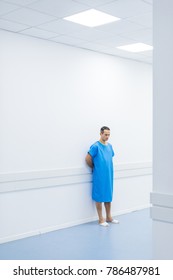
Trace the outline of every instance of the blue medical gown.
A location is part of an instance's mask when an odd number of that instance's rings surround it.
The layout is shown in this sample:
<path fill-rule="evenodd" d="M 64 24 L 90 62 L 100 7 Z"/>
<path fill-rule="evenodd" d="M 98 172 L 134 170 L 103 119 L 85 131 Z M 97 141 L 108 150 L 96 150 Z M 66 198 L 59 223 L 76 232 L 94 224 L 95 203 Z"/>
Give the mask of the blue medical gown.
<path fill-rule="evenodd" d="M 92 199 L 97 202 L 110 202 L 112 201 L 113 191 L 113 164 L 112 157 L 114 156 L 114 152 L 111 144 L 108 143 L 105 145 L 98 141 L 97 142 L 93 144 L 90 148 L 88 152 L 91 156 L 93 161 L 94 166 L 93 171 L 93 180 L 92 195 Z"/>

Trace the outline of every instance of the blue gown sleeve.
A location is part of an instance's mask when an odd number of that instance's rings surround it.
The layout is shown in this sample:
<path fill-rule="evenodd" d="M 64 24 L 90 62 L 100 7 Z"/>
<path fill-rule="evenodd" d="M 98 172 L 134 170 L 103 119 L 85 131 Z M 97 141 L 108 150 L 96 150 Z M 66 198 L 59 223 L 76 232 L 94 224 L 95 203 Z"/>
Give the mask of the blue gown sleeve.
<path fill-rule="evenodd" d="M 97 155 L 98 149 L 99 148 L 95 145 L 92 145 L 89 150 L 88 152 L 91 156 L 93 158 Z"/>

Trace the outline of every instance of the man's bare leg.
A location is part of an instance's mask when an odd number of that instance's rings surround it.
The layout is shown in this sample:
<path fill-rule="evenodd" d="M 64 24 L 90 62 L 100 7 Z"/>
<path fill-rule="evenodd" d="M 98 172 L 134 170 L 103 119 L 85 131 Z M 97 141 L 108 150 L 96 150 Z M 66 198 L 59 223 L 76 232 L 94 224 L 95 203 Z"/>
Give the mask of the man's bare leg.
<path fill-rule="evenodd" d="M 105 202 L 104 204 L 106 212 L 106 220 L 107 222 L 111 222 L 113 219 L 111 215 L 111 202 Z"/>
<path fill-rule="evenodd" d="M 120 222 L 117 220 L 112 218 L 111 211 L 111 202 L 105 202 L 104 205 L 105 205 L 106 215 L 106 222 L 111 222 L 115 224 L 118 224 Z"/>
<path fill-rule="evenodd" d="M 104 217 L 103 219 L 102 210 L 102 203 L 100 202 L 96 202 L 96 207 L 99 219 L 99 223 L 104 223 L 105 221 Z"/>

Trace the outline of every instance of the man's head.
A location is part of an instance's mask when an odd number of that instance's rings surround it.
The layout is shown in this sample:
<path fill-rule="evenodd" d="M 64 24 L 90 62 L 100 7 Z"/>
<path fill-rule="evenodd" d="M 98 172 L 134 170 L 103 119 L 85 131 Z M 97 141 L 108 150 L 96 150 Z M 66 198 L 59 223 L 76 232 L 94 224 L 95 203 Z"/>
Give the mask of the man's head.
<path fill-rule="evenodd" d="M 100 129 L 100 133 L 101 139 L 104 143 L 105 142 L 109 139 L 110 135 L 110 128 L 106 126 L 104 126 Z"/>

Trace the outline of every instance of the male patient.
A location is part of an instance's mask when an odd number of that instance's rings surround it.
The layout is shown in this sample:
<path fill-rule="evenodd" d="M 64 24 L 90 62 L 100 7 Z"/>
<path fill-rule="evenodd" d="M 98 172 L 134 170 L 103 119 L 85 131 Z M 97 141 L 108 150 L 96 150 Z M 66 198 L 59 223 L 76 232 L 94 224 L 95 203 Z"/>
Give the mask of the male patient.
<path fill-rule="evenodd" d="M 92 198 L 96 203 L 96 207 L 99 219 L 99 225 L 107 227 L 111 223 L 117 224 L 119 221 L 112 218 L 111 213 L 111 205 L 113 193 L 113 163 L 112 159 L 114 155 L 114 152 L 111 144 L 107 142 L 110 136 L 110 130 L 108 126 L 103 126 L 100 130 L 100 140 L 94 143 L 90 148 L 86 157 L 86 161 L 88 165 L 92 168 L 93 172 Z M 102 203 L 104 202 L 106 213 L 106 221 L 102 214 Z"/>

